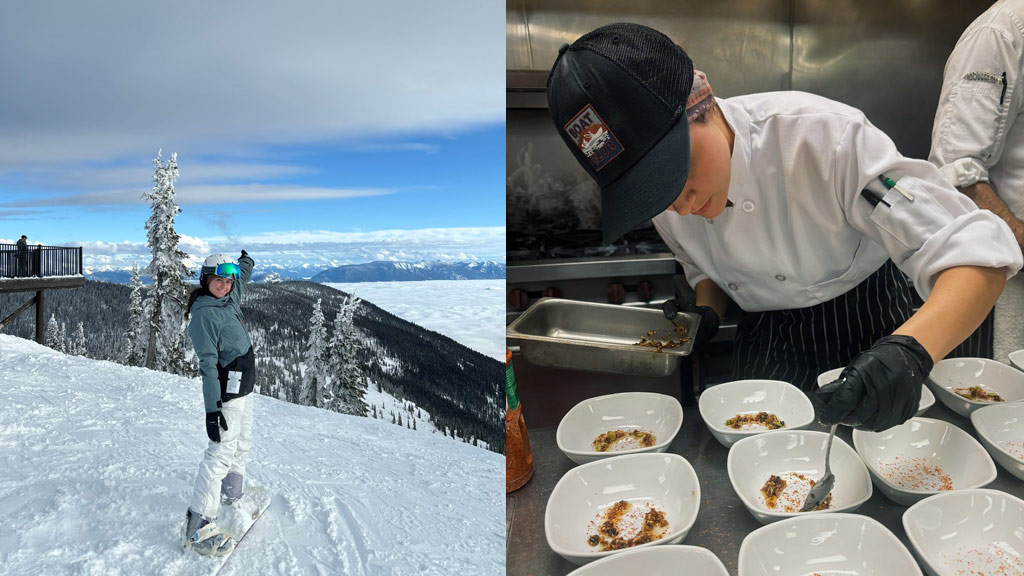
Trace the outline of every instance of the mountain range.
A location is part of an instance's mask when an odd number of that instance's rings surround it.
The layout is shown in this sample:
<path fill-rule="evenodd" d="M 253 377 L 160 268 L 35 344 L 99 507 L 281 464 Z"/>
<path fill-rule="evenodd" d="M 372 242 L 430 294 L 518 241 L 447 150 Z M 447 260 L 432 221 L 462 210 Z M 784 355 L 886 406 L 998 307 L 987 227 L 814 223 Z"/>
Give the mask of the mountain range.
<path fill-rule="evenodd" d="M 486 279 L 505 279 L 506 271 L 505 263 L 497 261 L 471 262 L 409 262 L 375 261 L 366 263 L 344 265 L 318 270 L 306 265 L 283 265 L 264 262 L 253 274 L 253 281 L 258 282 L 273 282 L 291 280 L 311 280 L 315 282 L 363 282 Z M 106 267 L 91 269 L 87 268 L 85 276 L 88 280 L 126 284 L 130 281 L 131 269 Z M 142 280 L 145 285 L 150 282 L 148 277 L 143 276 Z"/>

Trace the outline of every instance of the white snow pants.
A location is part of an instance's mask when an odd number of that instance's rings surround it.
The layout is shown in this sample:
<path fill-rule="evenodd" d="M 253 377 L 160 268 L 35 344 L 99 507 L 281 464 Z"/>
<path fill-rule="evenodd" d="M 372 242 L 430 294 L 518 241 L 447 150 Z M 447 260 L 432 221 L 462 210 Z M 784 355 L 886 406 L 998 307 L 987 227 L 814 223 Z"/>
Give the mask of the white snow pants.
<path fill-rule="evenodd" d="M 230 400 L 222 405 L 221 411 L 227 423 L 227 430 L 220 428 L 221 442 L 210 441 L 195 480 L 190 509 L 208 519 L 215 519 L 219 511 L 222 489 L 229 497 L 237 497 L 241 495 L 241 483 L 245 473 L 245 459 L 251 447 L 251 435 L 253 415 L 253 398 L 256 393 L 251 393 L 243 397 Z"/>

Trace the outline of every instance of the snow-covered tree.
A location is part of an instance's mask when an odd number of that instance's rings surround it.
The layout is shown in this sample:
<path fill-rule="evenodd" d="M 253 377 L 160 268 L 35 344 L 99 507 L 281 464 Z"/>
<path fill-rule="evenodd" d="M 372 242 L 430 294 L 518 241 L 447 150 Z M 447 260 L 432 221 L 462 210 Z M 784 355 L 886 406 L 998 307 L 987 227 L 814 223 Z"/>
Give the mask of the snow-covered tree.
<path fill-rule="evenodd" d="M 320 299 L 318 299 L 314 306 L 310 324 L 310 335 L 307 341 L 306 352 L 304 356 L 304 375 L 299 388 L 298 405 L 312 405 L 325 409 L 333 399 L 330 389 L 326 357 L 327 349 L 327 334 Z"/>
<path fill-rule="evenodd" d="M 361 416 L 367 415 L 368 408 L 365 399 L 368 383 L 358 359 L 358 338 L 354 323 L 354 317 L 361 300 L 350 294 L 343 300 L 334 322 L 334 333 L 330 344 L 329 351 L 333 366 L 332 372 L 338 376 L 334 389 L 335 395 L 333 410 L 340 413 Z"/>
<path fill-rule="evenodd" d="M 64 332 L 61 324 L 56 320 L 55 315 L 52 314 L 47 324 L 45 336 L 45 345 L 53 349 L 61 352 L 65 352 Z"/>
<path fill-rule="evenodd" d="M 143 199 L 148 200 L 151 206 L 151 214 L 145 225 L 152 259 L 144 271 L 154 280 L 145 304 L 146 334 L 145 367 L 189 376 L 190 368 L 184 360 L 187 356 L 185 348 L 187 340 L 183 332 L 185 325 L 182 320 L 187 299 L 187 287 L 183 278 L 193 275 L 186 265 L 188 255 L 178 248 L 179 237 L 174 228 L 174 218 L 181 212 L 175 201 L 174 183 L 178 177 L 176 154 L 172 154 L 170 160 L 164 165 L 159 151 L 154 161 L 154 187 L 143 195 Z"/>
<path fill-rule="evenodd" d="M 125 363 L 130 366 L 142 366 L 144 359 L 144 351 L 145 345 L 142 340 L 142 335 L 144 327 L 144 309 L 142 304 L 143 288 L 137 262 L 133 266 L 130 284 L 131 288 L 128 311 L 129 319 L 129 328 L 126 334 L 126 341 L 125 346 L 126 350 Z"/>
<path fill-rule="evenodd" d="M 80 321 L 76 330 L 67 343 L 67 353 L 71 355 L 82 356 L 86 356 L 87 346 L 83 322 Z"/>

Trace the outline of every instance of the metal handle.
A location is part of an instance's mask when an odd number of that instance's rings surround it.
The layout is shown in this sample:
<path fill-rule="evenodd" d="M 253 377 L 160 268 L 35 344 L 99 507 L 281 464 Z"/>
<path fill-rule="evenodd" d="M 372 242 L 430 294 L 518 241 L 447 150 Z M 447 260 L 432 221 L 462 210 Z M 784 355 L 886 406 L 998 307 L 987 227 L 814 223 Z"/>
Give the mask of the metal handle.
<path fill-rule="evenodd" d="M 825 468 L 825 473 L 826 475 L 830 473 L 830 453 L 831 447 L 836 430 L 838 426 L 838 423 L 831 426 L 830 434 L 828 440 L 826 449 Z"/>

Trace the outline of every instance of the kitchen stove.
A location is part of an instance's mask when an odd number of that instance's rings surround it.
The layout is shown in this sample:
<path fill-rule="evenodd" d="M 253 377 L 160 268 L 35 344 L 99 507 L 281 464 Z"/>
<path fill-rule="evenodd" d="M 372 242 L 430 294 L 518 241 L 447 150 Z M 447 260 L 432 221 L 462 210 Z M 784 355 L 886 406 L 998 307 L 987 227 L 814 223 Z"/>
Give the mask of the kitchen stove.
<path fill-rule="evenodd" d="M 509 234 L 507 253 L 507 323 L 512 321 L 533 302 L 542 297 L 558 297 L 595 302 L 608 302 L 618 304 L 660 307 L 661 303 L 675 294 L 673 278 L 677 271 L 674 258 L 653 227 L 632 232 L 610 244 L 604 244 L 599 230 L 585 230 L 548 234 Z"/>

